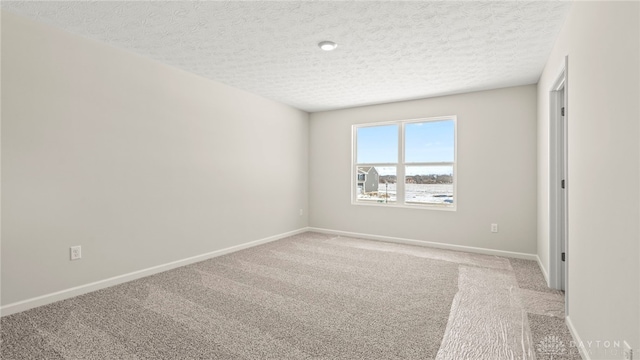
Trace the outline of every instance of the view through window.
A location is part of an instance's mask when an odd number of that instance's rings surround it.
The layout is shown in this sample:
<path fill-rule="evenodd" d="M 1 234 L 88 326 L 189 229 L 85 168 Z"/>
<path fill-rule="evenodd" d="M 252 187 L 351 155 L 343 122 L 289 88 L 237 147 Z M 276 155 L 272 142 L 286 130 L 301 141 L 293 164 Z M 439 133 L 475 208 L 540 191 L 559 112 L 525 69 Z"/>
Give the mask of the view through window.
<path fill-rule="evenodd" d="M 353 167 L 355 183 L 353 201 L 362 204 L 389 204 L 413 206 L 424 206 L 455 209 L 455 148 L 456 116 L 445 117 L 356 125 L 353 129 L 354 152 Z"/>

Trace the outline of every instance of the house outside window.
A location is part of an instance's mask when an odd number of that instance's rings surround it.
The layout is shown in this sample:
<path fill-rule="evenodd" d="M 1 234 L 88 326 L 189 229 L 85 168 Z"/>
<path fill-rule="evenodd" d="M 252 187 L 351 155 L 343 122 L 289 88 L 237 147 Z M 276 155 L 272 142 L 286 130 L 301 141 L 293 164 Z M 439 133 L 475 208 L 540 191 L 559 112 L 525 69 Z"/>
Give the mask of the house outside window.
<path fill-rule="evenodd" d="M 352 204 L 363 205 L 398 206 L 450 210 L 456 210 L 457 200 L 455 196 L 456 184 L 456 116 L 428 118 L 356 125 L 352 127 L 353 137 L 352 175 Z"/>

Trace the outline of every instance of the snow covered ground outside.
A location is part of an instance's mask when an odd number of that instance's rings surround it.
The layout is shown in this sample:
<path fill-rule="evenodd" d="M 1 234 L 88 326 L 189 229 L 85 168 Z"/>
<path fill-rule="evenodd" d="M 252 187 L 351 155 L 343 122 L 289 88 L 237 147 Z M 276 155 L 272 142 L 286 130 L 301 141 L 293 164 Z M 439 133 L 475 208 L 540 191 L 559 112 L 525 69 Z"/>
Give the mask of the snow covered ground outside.
<path fill-rule="evenodd" d="M 405 184 L 405 201 L 411 203 L 449 204 L 453 202 L 453 184 Z M 358 200 L 377 202 L 396 202 L 396 184 L 379 184 L 378 194 L 358 194 Z"/>

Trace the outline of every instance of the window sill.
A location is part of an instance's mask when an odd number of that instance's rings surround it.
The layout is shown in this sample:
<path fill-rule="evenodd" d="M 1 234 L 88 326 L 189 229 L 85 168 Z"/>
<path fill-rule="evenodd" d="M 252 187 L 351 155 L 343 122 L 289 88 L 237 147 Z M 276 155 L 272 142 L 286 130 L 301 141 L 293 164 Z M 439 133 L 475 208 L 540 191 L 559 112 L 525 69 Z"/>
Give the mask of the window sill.
<path fill-rule="evenodd" d="M 401 208 L 405 208 L 423 210 L 449 211 L 457 211 L 457 207 L 454 205 L 442 205 L 434 204 L 430 205 L 418 204 L 402 204 L 392 203 L 394 204 L 386 203 L 382 203 L 370 202 L 372 203 L 352 201 L 351 204 L 359 206 L 382 207 Z"/>

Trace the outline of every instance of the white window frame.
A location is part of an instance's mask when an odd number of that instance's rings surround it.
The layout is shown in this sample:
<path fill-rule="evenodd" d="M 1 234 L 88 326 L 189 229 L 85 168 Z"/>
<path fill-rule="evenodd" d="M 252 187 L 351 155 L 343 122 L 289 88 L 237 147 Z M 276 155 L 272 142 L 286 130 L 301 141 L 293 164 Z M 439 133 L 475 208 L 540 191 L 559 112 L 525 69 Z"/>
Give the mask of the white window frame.
<path fill-rule="evenodd" d="M 438 210 L 447 211 L 456 211 L 459 200 L 457 194 L 457 180 L 458 176 L 457 169 L 457 116 L 453 115 L 449 116 L 443 116 L 413 119 L 357 124 L 352 126 L 351 182 L 351 205 L 394 207 L 418 209 Z M 405 125 L 413 123 L 419 123 L 446 120 L 453 121 L 454 127 L 454 157 L 453 162 L 435 162 L 405 163 Z M 405 203 L 405 170 L 406 166 L 453 166 L 453 204 Z M 357 163 L 357 130 L 360 128 L 382 126 L 387 125 L 398 125 L 398 163 Z M 357 201 L 357 167 L 370 166 L 378 167 L 391 166 L 396 167 L 396 203 L 371 202 Z"/>

